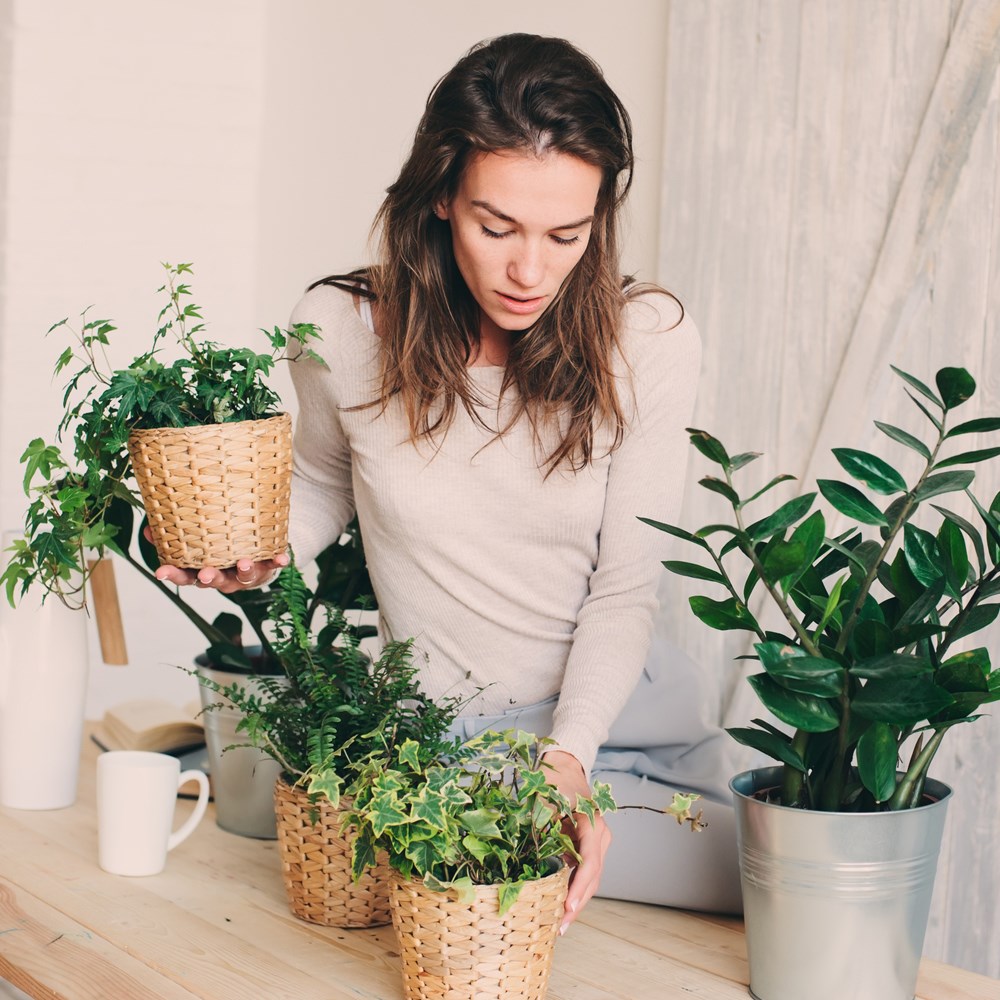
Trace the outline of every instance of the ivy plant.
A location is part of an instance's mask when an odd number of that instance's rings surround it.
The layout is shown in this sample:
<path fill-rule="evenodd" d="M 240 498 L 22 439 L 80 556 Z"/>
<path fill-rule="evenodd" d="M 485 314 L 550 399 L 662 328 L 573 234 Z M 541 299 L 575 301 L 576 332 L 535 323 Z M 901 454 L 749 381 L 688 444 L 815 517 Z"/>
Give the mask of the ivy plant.
<path fill-rule="evenodd" d="M 894 367 L 909 396 L 932 429 L 927 441 L 897 426 L 875 421 L 881 434 L 919 456 L 923 467 L 912 484 L 880 455 L 850 448 L 835 448 L 832 455 L 854 483 L 822 478 L 816 488 L 761 516 L 748 514 L 752 504 L 790 476 L 781 475 L 751 492 L 737 487 L 736 474 L 760 456 L 752 452 L 731 455 L 721 441 L 701 429 L 688 428 L 693 447 L 721 469 L 722 476 L 705 476 L 699 484 L 729 503 L 733 519 L 692 531 L 644 517 L 640 519 L 700 549 L 707 562 L 666 561 L 668 571 L 719 587 L 722 597 L 691 596 L 692 612 L 711 629 L 748 631 L 755 637 L 753 656 L 763 668 L 748 679 L 763 705 L 792 731 L 787 733 L 764 719 L 728 731 L 740 742 L 781 762 L 784 778 L 772 797 L 783 805 L 831 811 L 872 811 L 918 807 L 929 767 L 949 729 L 979 718 L 981 706 L 1000 699 L 1000 677 L 985 647 L 960 648 L 956 645 L 995 622 L 1000 606 L 1000 493 L 987 505 L 972 494 L 973 466 L 1000 457 L 1000 446 L 953 452 L 956 441 L 968 435 L 1000 431 L 1000 417 L 981 417 L 952 424 L 954 411 L 974 395 L 977 383 L 965 369 L 951 367 L 938 371 L 934 388 Z M 854 525 L 831 538 L 822 509 L 813 509 L 818 495 Z M 777 629 L 766 628 L 750 607 L 757 590 L 781 618 Z M 952 493 L 968 507 L 963 514 L 938 499 Z M 915 522 L 934 510 L 937 528 Z"/>
<path fill-rule="evenodd" d="M 462 901 L 472 901 L 476 885 L 497 885 L 501 915 L 515 902 L 524 883 L 551 874 L 566 857 L 578 857 L 566 825 L 594 821 L 597 813 L 617 809 L 608 785 L 596 781 L 591 795 L 570 803 L 548 779 L 543 753 L 554 741 L 516 730 L 488 731 L 452 748 L 443 757 L 417 740 L 404 740 L 389 752 L 377 751 L 361 763 L 346 792 L 350 799 L 344 819 L 357 830 L 353 848 L 353 870 L 356 878 L 375 863 L 378 852 L 385 850 L 389 865 L 405 879 L 420 879 L 429 888 L 440 891 L 454 890 Z M 697 830 L 703 824 L 689 811 L 696 796 L 676 795 L 666 812 Z M 316 772 L 311 786 L 337 799 L 342 786 L 337 782 L 330 786 L 324 773 Z"/>
<path fill-rule="evenodd" d="M 132 430 L 238 422 L 276 415 L 281 402 L 266 380 L 277 362 L 307 356 L 320 360 L 307 343 L 320 334 L 311 323 L 262 331 L 270 347 L 266 352 L 226 347 L 198 336 L 205 329 L 199 307 L 188 301 L 192 291 L 182 278 L 191 272 L 191 264 L 165 265 L 167 282 L 158 290 L 167 297 L 147 349 L 122 369 L 112 369 L 106 353 L 116 328 L 109 319 L 92 319 L 85 309 L 77 329 L 66 318 L 54 324 L 48 332 L 69 330 L 72 342 L 60 353 L 54 370 L 58 376 L 70 371 L 54 442 L 36 436 L 22 454 L 24 490 L 30 501 L 24 524 L 24 537 L 14 544 L 10 559 L 0 579 L 10 602 L 34 586 L 74 607 L 84 607 L 89 551 L 100 557 L 108 550 L 122 555 L 131 542 L 132 510 L 143 506 L 131 473 L 127 442 Z M 168 347 L 180 354 L 173 361 L 165 359 Z"/>

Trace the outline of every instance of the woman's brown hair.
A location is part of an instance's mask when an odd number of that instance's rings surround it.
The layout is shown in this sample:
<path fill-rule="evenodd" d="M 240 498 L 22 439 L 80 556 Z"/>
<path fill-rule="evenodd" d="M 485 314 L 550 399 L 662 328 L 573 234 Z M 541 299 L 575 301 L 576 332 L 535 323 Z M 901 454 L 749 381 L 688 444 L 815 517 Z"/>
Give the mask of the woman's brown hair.
<path fill-rule="evenodd" d="M 561 465 L 578 471 L 594 458 L 596 429 L 605 427 L 612 449 L 621 441 L 626 421 L 615 383 L 621 319 L 626 297 L 620 273 L 617 211 L 630 188 L 633 163 L 631 120 L 593 60 L 565 40 L 513 33 L 473 47 L 436 85 L 429 96 L 410 154 L 381 207 L 372 229 L 379 239 L 378 266 L 323 280 L 329 284 L 348 285 L 377 302 L 381 365 L 381 391 L 373 403 L 384 408 L 398 395 L 406 412 L 412 441 L 432 440 L 447 431 L 459 403 L 475 418 L 479 398 L 467 370 L 479 340 L 480 309 L 460 276 L 453 254 L 449 224 L 435 216 L 434 206 L 455 196 L 465 164 L 477 153 L 514 150 L 540 156 L 551 151 L 572 155 L 600 168 L 602 175 L 589 245 L 552 304 L 530 328 L 515 335 L 507 361 L 501 392 L 515 399 L 502 434 L 523 416 L 532 423 L 542 465 L 550 471 Z"/>

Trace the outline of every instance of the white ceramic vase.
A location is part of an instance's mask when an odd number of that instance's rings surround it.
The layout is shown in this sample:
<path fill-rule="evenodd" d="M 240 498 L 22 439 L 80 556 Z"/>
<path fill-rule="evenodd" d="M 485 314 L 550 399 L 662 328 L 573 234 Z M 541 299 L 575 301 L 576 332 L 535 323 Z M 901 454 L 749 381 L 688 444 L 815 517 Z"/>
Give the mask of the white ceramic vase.
<path fill-rule="evenodd" d="M 76 800 L 89 662 L 86 613 L 68 609 L 51 596 L 41 605 L 35 595 L 28 593 L 14 609 L 0 594 L 0 806 L 38 810 L 66 808 Z"/>

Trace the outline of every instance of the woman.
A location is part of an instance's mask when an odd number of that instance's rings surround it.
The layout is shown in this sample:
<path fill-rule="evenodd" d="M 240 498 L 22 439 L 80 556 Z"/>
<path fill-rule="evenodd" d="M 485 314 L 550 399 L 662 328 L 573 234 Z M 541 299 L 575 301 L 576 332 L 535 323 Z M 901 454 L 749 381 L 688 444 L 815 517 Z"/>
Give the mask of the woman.
<path fill-rule="evenodd" d="M 622 285 L 616 217 L 630 185 L 633 160 L 629 116 L 592 61 L 564 40 L 512 34 L 474 48 L 434 87 L 412 148 L 375 221 L 381 240 L 378 266 L 320 281 L 308 291 L 291 318 L 321 327 L 326 367 L 305 360 L 292 368 L 299 402 L 291 544 L 300 563 L 311 560 L 358 511 L 385 637 L 415 637 L 428 695 L 475 695 L 458 727 L 465 734 L 512 725 L 555 738 L 547 757 L 553 779 L 572 801 L 595 778 L 610 781 L 619 804 L 661 807 L 677 787 L 704 792 L 710 831 L 698 836 L 666 831 L 664 818 L 651 812 L 623 812 L 576 829 L 581 862 L 573 875 L 563 931 L 602 883 L 604 895 L 727 911 L 740 905 L 731 816 L 724 805 L 718 731 L 704 721 L 699 673 L 660 643 L 649 653 L 662 536 L 636 519 L 641 514 L 669 520 L 679 506 L 700 354 L 698 334 L 676 300 L 659 290 Z M 229 590 L 261 583 L 285 559 L 193 574 L 163 567 L 159 577 Z"/>

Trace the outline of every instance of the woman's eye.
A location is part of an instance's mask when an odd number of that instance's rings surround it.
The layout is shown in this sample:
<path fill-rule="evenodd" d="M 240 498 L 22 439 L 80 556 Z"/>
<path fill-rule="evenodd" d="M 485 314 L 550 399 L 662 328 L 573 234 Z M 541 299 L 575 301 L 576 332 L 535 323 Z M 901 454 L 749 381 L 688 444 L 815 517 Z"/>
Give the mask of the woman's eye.
<path fill-rule="evenodd" d="M 578 234 L 570 238 L 564 238 L 553 235 L 551 237 L 557 245 L 566 246 L 572 245 L 579 242 L 580 238 L 580 234 Z"/>
<path fill-rule="evenodd" d="M 481 224 L 481 228 L 483 235 L 493 239 L 502 239 L 510 235 L 512 231 L 498 232 L 490 229 L 484 225 Z"/>

